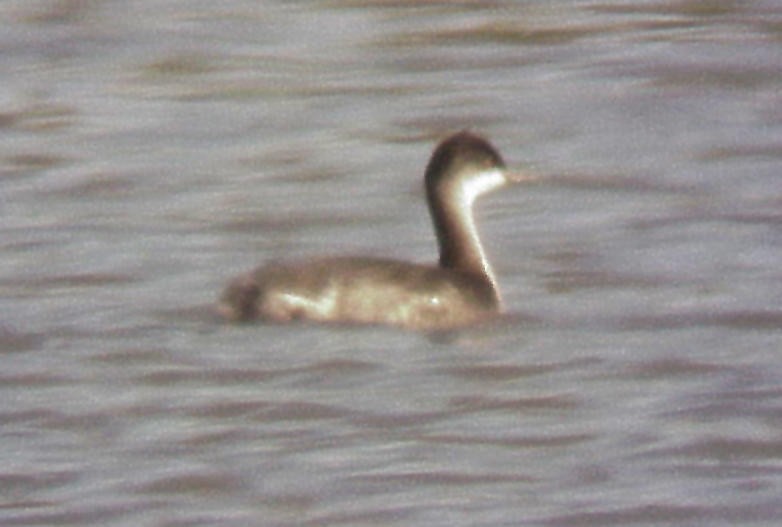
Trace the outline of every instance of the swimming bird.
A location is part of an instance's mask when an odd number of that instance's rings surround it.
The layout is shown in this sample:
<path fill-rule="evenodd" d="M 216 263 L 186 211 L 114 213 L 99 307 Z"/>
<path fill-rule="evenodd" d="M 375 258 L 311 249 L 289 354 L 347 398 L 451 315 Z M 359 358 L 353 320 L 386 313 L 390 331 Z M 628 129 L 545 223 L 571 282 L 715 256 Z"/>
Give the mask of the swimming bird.
<path fill-rule="evenodd" d="M 260 320 L 279 322 L 302 320 L 351 324 L 380 324 L 421 331 L 442 331 L 472 325 L 498 315 L 503 307 L 496 280 L 479 238 L 471 208 L 476 198 L 508 183 L 532 179 L 532 174 L 509 171 L 497 150 L 483 137 L 464 130 L 446 138 L 436 147 L 427 165 L 424 179 L 427 200 L 439 246 L 439 265 L 428 265 L 371 257 L 328 257 L 299 262 L 266 264 L 229 282 L 220 300 L 219 311 L 226 318 L 239 321 Z"/>

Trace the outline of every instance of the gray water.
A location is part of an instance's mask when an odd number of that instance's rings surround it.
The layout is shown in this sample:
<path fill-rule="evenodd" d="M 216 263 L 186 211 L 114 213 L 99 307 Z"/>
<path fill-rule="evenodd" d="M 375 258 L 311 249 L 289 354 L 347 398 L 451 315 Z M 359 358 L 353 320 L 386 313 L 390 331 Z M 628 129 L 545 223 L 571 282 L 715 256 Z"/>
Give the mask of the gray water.
<path fill-rule="evenodd" d="M 246 526 L 397 525 L 446 526 L 779 525 L 782 515 L 782 11 L 778 1 L 321 1 L 305 2 L 104 0 L 3 1 L 0 9 L 0 525 Z M 436 248 L 421 190 L 422 170 L 437 139 L 464 127 L 490 136 L 510 165 L 531 167 L 545 177 L 482 199 L 476 212 L 510 315 L 503 323 L 437 338 L 387 329 L 224 324 L 209 310 L 227 279 L 268 259 L 339 253 L 434 261 Z"/>

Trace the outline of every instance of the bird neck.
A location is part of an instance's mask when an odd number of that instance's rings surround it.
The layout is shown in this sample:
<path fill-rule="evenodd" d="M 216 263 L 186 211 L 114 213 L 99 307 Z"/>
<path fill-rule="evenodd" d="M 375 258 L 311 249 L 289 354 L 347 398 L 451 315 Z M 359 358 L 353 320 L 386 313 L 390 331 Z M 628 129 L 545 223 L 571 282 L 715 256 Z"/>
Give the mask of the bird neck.
<path fill-rule="evenodd" d="M 496 280 L 480 240 L 474 219 L 472 207 L 474 198 L 459 186 L 447 186 L 428 193 L 430 209 L 438 241 L 440 258 L 439 263 L 442 268 L 456 270 L 485 280 L 491 287 L 498 304 L 500 300 Z"/>

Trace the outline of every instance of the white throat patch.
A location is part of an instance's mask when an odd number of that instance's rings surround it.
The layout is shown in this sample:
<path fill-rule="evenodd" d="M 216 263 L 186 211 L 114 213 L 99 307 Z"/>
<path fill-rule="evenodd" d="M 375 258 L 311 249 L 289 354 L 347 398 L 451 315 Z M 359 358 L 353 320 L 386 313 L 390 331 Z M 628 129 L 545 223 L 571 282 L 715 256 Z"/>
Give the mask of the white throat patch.
<path fill-rule="evenodd" d="M 479 196 L 503 186 L 507 181 L 504 171 L 502 169 L 494 167 L 471 175 L 465 180 L 463 187 L 463 200 L 471 206 Z"/>

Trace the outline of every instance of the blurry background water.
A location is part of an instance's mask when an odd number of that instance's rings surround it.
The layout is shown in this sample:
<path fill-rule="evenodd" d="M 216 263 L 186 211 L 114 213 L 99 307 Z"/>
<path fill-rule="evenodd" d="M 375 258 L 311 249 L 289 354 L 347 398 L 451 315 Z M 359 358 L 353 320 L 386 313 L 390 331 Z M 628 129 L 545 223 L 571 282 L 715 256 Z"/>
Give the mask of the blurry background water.
<path fill-rule="evenodd" d="M 782 6 L 776 0 L 321 1 L 4 0 L 0 13 L 0 525 L 584 525 L 778 525 L 782 514 Z M 465 126 L 490 136 L 511 165 L 529 165 L 547 176 L 543 182 L 514 188 L 479 202 L 479 224 L 513 318 L 501 327 L 438 339 L 381 328 L 231 326 L 214 319 L 208 309 L 229 277 L 269 258 L 350 252 L 431 262 L 437 255 L 421 188 L 422 171 L 436 139 Z"/>

